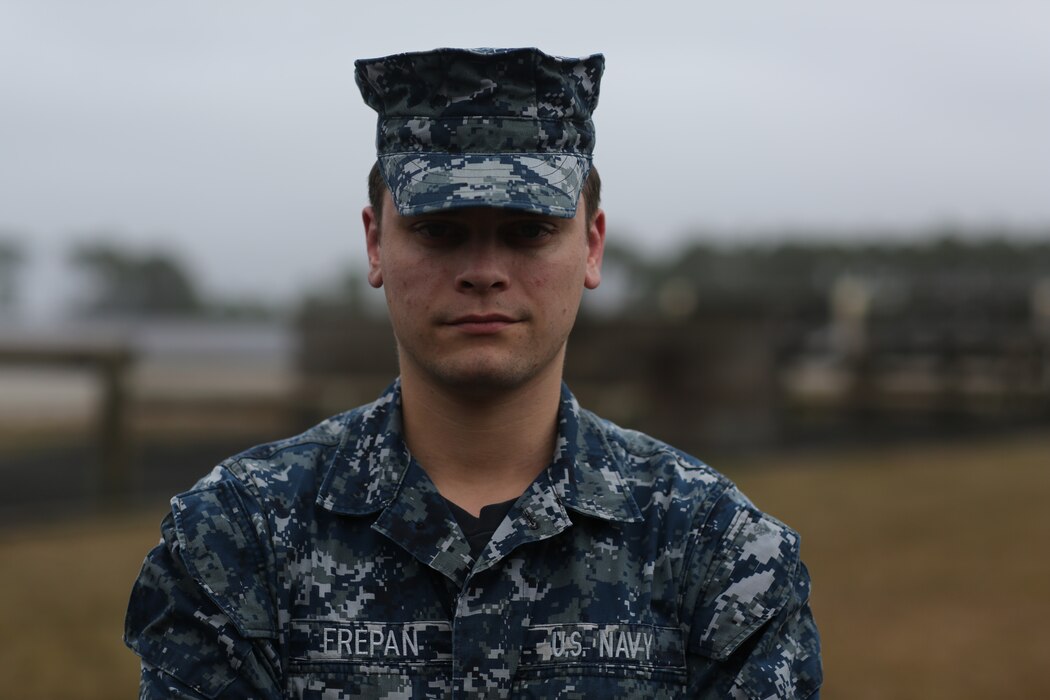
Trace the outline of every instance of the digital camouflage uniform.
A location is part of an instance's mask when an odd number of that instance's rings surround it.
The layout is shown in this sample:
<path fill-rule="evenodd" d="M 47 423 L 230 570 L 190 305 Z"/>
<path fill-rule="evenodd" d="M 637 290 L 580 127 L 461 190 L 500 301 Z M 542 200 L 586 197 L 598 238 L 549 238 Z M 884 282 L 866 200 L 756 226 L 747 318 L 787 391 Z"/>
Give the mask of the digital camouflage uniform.
<path fill-rule="evenodd" d="M 378 401 L 328 420 L 298 437 L 257 447 L 225 461 L 191 490 L 174 498 L 162 527 L 163 541 L 148 555 L 133 592 L 126 623 L 126 641 L 143 659 L 142 698 L 324 698 L 798 698 L 815 697 L 821 680 L 818 636 L 808 607 L 809 583 L 796 532 L 758 510 L 723 476 L 693 458 L 638 432 L 624 430 L 580 408 L 567 388 L 562 391 L 556 453 L 551 464 L 521 496 L 476 561 L 441 495 L 408 452 L 400 434 L 400 387 L 395 383 Z"/>

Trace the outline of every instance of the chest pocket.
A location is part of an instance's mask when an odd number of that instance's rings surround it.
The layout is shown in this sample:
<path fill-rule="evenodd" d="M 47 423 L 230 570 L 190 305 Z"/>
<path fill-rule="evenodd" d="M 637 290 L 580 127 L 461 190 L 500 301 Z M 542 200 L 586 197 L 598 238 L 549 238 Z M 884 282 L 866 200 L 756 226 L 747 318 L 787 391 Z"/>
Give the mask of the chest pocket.
<path fill-rule="evenodd" d="M 513 698 L 613 697 L 679 698 L 685 690 L 686 668 L 683 637 L 680 629 L 648 625 L 579 623 L 529 627 L 526 631 L 512 694 Z"/>
<path fill-rule="evenodd" d="M 449 694 L 448 681 L 451 675 L 451 626 L 443 621 L 399 623 L 313 619 L 296 619 L 290 625 L 288 690 L 291 697 L 308 699 L 338 697 L 342 699 L 391 697 L 442 698 Z"/>

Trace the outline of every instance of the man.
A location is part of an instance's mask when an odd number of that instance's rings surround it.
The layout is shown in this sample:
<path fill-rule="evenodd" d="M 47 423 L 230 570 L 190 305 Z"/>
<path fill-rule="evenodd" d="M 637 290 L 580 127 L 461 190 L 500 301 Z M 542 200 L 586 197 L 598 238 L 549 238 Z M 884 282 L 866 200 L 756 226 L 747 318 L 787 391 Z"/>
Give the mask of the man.
<path fill-rule="evenodd" d="M 594 111 L 604 60 L 600 55 L 579 59 L 554 58 L 534 50 L 438 50 L 357 62 L 357 80 L 367 104 L 379 111 L 378 160 L 363 217 L 371 285 L 385 289 L 400 365 L 400 377 L 377 402 L 342 414 L 293 439 L 254 448 L 223 463 L 191 490 L 174 498 L 160 545 L 148 556 L 131 597 L 125 640 L 142 658 L 142 697 L 379 698 L 509 697 L 768 698 L 816 697 L 821 681 L 818 638 L 808 606 L 809 583 L 795 532 L 754 508 L 720 473 L 648 436 L 619 428 L 580 408 L 561 380 L 566 344 L 584 290 L 599 285 L 605 227 L 596 172 L 591 167 Z"/>

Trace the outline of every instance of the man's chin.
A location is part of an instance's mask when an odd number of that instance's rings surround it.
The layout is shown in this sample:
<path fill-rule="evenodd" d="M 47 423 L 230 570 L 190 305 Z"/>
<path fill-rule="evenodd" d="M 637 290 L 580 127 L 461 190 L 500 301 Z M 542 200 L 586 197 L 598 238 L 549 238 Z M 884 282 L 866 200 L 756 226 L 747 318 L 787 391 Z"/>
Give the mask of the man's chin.
<path fill-rule="evenodd" d="M 501 394 L 518 389 L 532 382 L 541 372 L 540 366 L 511 361 L 502 361 L 498 358 L 474 357 L 469 359 L 436 363 L 428 373 L 433 381 L 463 395 L 480 397 Z"/>
<path fill-rule="evenodd" d="M 561 380 L 561 353 L 556 349 L 541 353 L 523 351 L 522 347 L 474 347 L 441 354 L 409 351 L 403 347 L 399 348 L 402 369 L 418 376 L 425 381 L 450 392 L 477 398 L 502 394 L 526 387 L 553 373 Z"/>
<path fill-rule="evenodd" d="M 511 371 L 495 369 L 473 369 L 464 371 L 443 372 L 438 376 L 438 380 L 446 386 L 464 394 L 483 395 L 502 393 L 516 389 L 526 384 L 534 377 L 533 373 Z"/>

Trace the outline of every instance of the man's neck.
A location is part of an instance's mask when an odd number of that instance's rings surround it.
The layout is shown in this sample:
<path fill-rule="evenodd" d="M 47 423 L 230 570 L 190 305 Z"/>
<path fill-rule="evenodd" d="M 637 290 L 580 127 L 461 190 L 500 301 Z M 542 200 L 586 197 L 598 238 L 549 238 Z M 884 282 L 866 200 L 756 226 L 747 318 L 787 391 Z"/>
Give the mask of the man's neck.
<path fill-rule="evenodd" d="M 520 495 L 549 464 L 554 450 L 561 382 L 560 374 L 543 377 L 513 390 L 465 393 L 454 388 L 436 386 L 420 375 L 401 369 L 402 410 L 406 443 L 413 456 L 445 497 L 476 516 L 483 506 L 513 499 Z"/>

